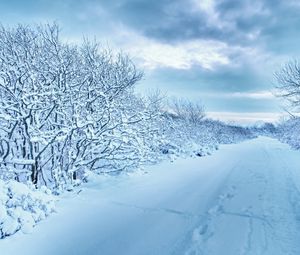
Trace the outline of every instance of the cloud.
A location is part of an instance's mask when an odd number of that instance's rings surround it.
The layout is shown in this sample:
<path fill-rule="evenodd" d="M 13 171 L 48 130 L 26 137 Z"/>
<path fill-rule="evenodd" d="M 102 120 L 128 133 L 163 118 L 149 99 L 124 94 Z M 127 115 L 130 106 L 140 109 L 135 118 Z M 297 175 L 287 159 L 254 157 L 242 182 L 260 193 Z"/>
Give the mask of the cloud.
<path fill-rule="evenodd" d="M 280 120 L 285 114 L 281 113 L 267 112 L 245 112 L 241 113 L 233 112 L 206 112 L 207 116 L 214 119 L 218 119 L 218 120 L 227 122 L 232 123 L 236 123 L 244 125 L 255 124 L 259 122 L 276 122 Z"/>
<path fill-rule="evenodd" d="M 144 35 L 138 33 L 134 30 L 130 29 L 122 24 L 116 24 L 111 31 L 114 36 L 114 42 L 121 47 L 132 56 L 136 58 L 143 67 L 147 69 L 168 68 L 187 70 L 192 69 L 196 67 L 218 72 L 217 77 L 220 73 L 225 72 L 229 75 L 233 75 L 235 79 L 247 69 L 248 72 L 258 67 L 261 62 L 267 62 L 272 63 L 270 54 L 264 52 L 258 48 L 246 46 L 234 46 L 218 40 L 200 39 L 193 39 L 174 43 L 170 43 L 149 38 Z M 233 71 L 236 74 L 229 74 Z"/>
<path fill-rule="evenodd" d="M 138 34 L 161 43 L 172 44 L 200 40 L 217 41 L 234 46 L 260 47 L 266 50 L 290 52 L 290 49 L 300 51 L 299 46 L 300 40 L 298 28 L 300 24 L 299 14 L 300 4 L 295 0 L 288 0 L 284 1 L 276 0 L 173 0 L 150 1 L 146 0 L 118 0 L 114 1 L 98 0 L 50 0 L 29 0 L 25 2 L 18 0 L 0 1 L 0 12 L 3 17 L 3 21 L 10 21 L 15 22 L 19 20 L 25 20 L 38 21 L 55 19 L 68 25 L 64 29 L 78 34 L 79 29 L 81 35 L 85 33 L 108 36 L 111 28 L 117 24 L 121 24 L 128 29 L 133 30 Z"/>
<path fill-rule="evenodd" d="M 300 24 L 299 14 L 300 6 L 295 0 L 282 1 L 276 0 L 217 0 L 163 0 L 159 1 L 137 0 L 101 1 L 90 0 L 86 1 L 96 9 L 98 5 L 105 13 L 109 13 L 112 21 L 117 24 L 121 24 L 141 35 L 158 42 L 172 45 L 185 42 L 201 40 L 218 41 L 235 47 L 237 46 L 259 48 L 268 51 L 270 50 L 276 54 L 276 51 L 289 53 L 291 48 L 295 49 L 299 45 L 300 39 L 298 35 L 298 28 Z M 102 18 L 102 13 L 97 17 Z M 293 40 L 289 39 L 293 36 Z"/>
<path fill-rule="evenodd" d="M 142 67 L 147 69 L 168 68 L 187 70 L 191 69 L 194 66 L 209 70 L 213 70 L 218 66 L 226 65 L 230 64 L 228 53 L 228 47 L 226 44 L 216 41 L 197 40 L 185 42 L 174 45 L 166 44 L 168 43 L 158 42 L 136 34 L 128 32 L 127 34 L 123 32 L 122 34 L 122 38 L 128 38 L 127 42 L 125 45 L 126 51 L 137 59 Z"/>
<path fill-rule="evenodd" d="M 269 99 L 273 100 L 275 98 L 274 93 L 273 93 L 270 91 L 257 91 L 253 92 L 236 92 L 227 95 L 228 97 L 241 98 L 258 99 Z"/>
<path fill-rule="evenodd" d="M 169 43 L 173 43 L 190 40 L 200 39 L 217 40 L 224 41 L 236 44 L 245 43 L 250 41 L 254 41 L 259 34 L 260 28 L 260 24 L 268 21 L 270 13 L 260 1 L 256 0 L 235 1 L 229 0 L 219 1 L 216 3 L 212 0 L 163 0 L 159 1 L 137 0 L 123 0 L 114 4 L 101 1 L 98 4 L 102 5 L 108 12 L 112 13 L 115 20 L 133 29 L 147 37 Z"/>
<path fill-rule="evenodd" d="M 233 99 L 231 100 L 240 99 L 247 99 L 266 100 L 272 100 L 276 99 L 276 97 L 272 91 L 264 90 L 256 90 L 258 91 L 234 92 L 217 92 L 219 93 L 211 92 L 207 92 L 201 93 L 202 97 L 206 97 L 218 99 Z"/>
<path fill-rule="evenodd" d="M 0 1 L 0 13 L 3 24 L 33 23 L 58 21 L 62 28 L 62 35 L 66 41 L 76 43 L 81 40 L 83 36 L 94 37 L 103 43 L 129 53 L 136 63 L 145 70 L 146 75 L 140 86 L 146 89 L 156 87 L 168 91 L 172 94 L 183 95 L 190 98 L 203 98 L 208 108 L 212 111 L 217 111 L 225 108 L 229 111 L 263 111 L 270 112 L 276 108 L 275 100 L 269 91 L 272 87 L 273 72 L 278 69 L 281 63 L 291 58 L 300 58 L 300 18 L 299 14 L 300 6 L 299 1 L 295 0 L 164 0 L 157 1 L 141 0 L 117 0 L 113 1 L 99 0 L 31 0 L 25 1 L 11 0 L 9 1 Z"/>
<path fill-rule="evenodd" d="M 220 22 L 214 22 L 214 13 L 211 8 L 212 4 L 207 1 L 200 4 L 192 0 L 162 0 L 160 1 L 134 0 L 124 1 L 110 9 L 117 14 L 120 22 L 134 29 L 139 33 L 150 38 L 168 43 L 173 43 L 197 39 L 207 39 L 220 40 L 221 38 L 225 38 L 230 29 L 225 30 L 224 25 L 220 26 Z"/>

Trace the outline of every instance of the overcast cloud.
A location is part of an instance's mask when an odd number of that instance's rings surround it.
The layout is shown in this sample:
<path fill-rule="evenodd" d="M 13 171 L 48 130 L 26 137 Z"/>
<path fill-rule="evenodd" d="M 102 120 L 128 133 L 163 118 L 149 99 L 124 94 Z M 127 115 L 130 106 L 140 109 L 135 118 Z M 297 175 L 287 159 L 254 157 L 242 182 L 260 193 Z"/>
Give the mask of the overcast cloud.
<path fill-rule="evenodd" d="M 259 116 L 277 116 L 280 111 L 280 104 L 272 95 L 273 85 L 273 72 L 281 66 L 285 61 L 299 57 L 300 51 L 300 2 L 296 0 L 218 0 L 161 0 L 157 1 L 141 0 L 117 0 L 113 1 L 101 0 L 35 0 L 23 1 L 12 0 L 0 2 L 1 23 L 5 24 L 57 22 L 61 25 L 63 39 L 75 43 L 81 40 L 83 36 L 95 37 L 102 42 L 111 46 L 129 53 L 140 67 L 144 69 L 146 74 L 145 78 L 137 89 L 141 92 L 158 87 L 172 95 L 179 95 L 195 100 L 202 100 L 206 105 L 206 110 L 214 116 L 230 116 L 227 118 L 236 121 L 243 113 L 251 115 L 251 121 L 264 118 Z"/>

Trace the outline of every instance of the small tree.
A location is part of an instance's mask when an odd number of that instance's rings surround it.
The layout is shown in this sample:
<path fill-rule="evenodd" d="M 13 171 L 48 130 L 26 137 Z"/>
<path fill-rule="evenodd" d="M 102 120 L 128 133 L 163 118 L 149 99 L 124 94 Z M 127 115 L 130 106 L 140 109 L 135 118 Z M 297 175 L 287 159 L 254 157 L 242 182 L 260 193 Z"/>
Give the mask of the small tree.
<path fill-rule="evenodd" d="M 170 106 L 171 110 L 175 115 L 177 117 L 180 119 L 188 121 L 191 124 L 198 125 L 205 116 L 204 108 L 202 104 L 200 103 L 194 102 L 184 99 L 179 99 L 175 98 L 171 101 Z"/>
<path fill-rule="evenodd" d="M 275 73 L 275 77 L 278 83 L 276 87 L 278 92 L 278 94 L 277 95 L 283 98 L 289 102 L 292 108 L 298 110 L 300 105 L 300 66 L 298 62 L 299 61 L 290 61 L 284 65 L 282 69 Z"/>

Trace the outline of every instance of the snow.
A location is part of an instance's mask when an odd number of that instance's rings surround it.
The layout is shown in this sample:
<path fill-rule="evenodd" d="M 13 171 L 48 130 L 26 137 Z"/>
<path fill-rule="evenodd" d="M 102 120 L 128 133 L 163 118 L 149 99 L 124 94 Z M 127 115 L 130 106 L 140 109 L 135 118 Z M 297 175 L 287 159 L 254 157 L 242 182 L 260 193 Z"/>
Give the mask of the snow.
<path fill-rule="evenodd" d="M 50 194 L 51 192 L 45 187 L 38 190 L 29 187 L 24 184 L 12 180 L 5 182 L 0 179 L 0 239 L 7 237 L 14 234 L 20 230 L 24 233 L 31 233 L 36 223 L 50 215 L 55 209 L 55 198 Z"/>
<path fill-rule="evenodd" d="M 14 164 L 27 165 L 31 165 L 35 164 L 35 160 L 27 159 L 12 159 L 10 163 Z"/>
<path fill-rule="evenodd" d="M 277 129 L 277 133 L 273 134 L 273 136 L 275 135 L 279 140 L 287 143 L 293 147 L 293 148 L 300 149 L 300 119 L 299 117 L 295 117 L 290 119 L 289 119 L 280 124 Z"/>
<path fill-rule="evenodd" d="M 28 236 L 20 232 L 0 241 L 1 255 L 41 255 L 65 255 L 128 254 L 132 255 L 155 254 L 184 254 L 188 255 L 195 254 L 215 255 L 222 254 L 268 254 L 273 255 L 300 254 L 300 225 L 299 221 L 300 209 L 300 158 L 299 151 L 292 150 L 289 146 L 270 138 L 260 137 L 240 144 L 221 145 L 219 149 L 210 156 L 193 158 L 177 159 L 173 163 L 165 162 L 127 175 L 123 174 L 117 177 L 88 175 L 89 182 L 73 192 L 63 194 L 57 205 L 58 213 L 48 218 L 36 227 L 35 231 Z"/>

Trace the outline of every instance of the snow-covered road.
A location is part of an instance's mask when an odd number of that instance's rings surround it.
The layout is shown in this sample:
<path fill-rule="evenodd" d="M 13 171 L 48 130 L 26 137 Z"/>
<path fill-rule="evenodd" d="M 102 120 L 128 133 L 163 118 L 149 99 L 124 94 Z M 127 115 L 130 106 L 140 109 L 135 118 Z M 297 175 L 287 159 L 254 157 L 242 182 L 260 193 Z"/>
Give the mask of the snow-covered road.
<path fill-rule="evenodd" d="M 202 254 L 207 255 L 264 254 L 277 255 L 300 254 L 300 152 L 292 150 L 287 146 L 269 138 L 260 137 L 240 144 L 223 146 L 211 156 L 193 159 L 181 159 L 171 163 L 165 163 L 150 167 L 147 174 L 140 173 L 114 178 L 102 177 L 84 187 L 82 192 L 62 199 L 58 204 L 58 213 L 38 225 L 30 235 L 18 234 L 0 241 L 0 255 L 7 255 L 116 255 L 135 255 Z"/>

